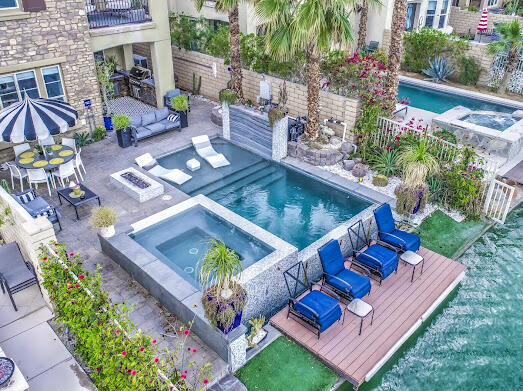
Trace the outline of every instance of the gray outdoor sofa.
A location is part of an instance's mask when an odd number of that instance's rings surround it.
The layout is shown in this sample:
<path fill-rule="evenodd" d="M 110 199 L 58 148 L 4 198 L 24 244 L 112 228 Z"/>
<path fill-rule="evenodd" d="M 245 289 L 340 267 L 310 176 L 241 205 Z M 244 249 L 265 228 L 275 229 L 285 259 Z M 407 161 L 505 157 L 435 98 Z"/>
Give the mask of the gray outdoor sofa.
<path fill-rule="evenodd" d="M 169 111 L 167 107 L 166 107 L 141 115 L 131 117 L 130 124 L 132 139 L 133 137 L 135 148 L 137 145 L 139 140 L 154 136 L 158 134 L 177 129 L 181 132 L 181 121 L 179 115 Z"/>

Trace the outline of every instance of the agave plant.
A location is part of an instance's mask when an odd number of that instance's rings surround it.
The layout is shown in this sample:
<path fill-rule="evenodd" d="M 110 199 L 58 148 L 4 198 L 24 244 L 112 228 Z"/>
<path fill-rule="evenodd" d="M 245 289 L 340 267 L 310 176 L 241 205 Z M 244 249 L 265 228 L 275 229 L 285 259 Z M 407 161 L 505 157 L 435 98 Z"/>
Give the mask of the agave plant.
<path fill-rule="evenodd" d="M 373 155 L 368 158 L 369 163 L 371 168 L 379 173 L 388 177 L 396 175 L 399 173 L 400 169 L 399 165 L 397 164 L 397 160 L 400 154 L 398 150 L 385 150 L 385 149 L 379 153 Z"/>
<path fill-rule="evenodd" d="M 450 75 L 454 73 L 455 69 L 448 63 L 446 58 L 438 56 L 433 59 L 434 60 L 429 60 L 429 68 L 423 70 L 423 74 L 424 73 L 430 77 L 424 80 L 430 80 L 439 83 L 443 81 L 448 81 L 447 79 Z"/>

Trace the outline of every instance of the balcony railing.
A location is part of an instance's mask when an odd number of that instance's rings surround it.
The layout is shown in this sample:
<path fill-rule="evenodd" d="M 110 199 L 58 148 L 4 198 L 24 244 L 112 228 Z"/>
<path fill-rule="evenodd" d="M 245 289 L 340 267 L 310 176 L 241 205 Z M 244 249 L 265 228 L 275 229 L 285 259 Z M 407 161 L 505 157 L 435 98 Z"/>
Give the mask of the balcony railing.
<path fill-rule="evenodd" d="M 134 24 L 147 22 L 152 20 L 149 11 L 149 0 L 85 0 L 87 15 L 90 29 L 109 27 L 128 24 Z"/>

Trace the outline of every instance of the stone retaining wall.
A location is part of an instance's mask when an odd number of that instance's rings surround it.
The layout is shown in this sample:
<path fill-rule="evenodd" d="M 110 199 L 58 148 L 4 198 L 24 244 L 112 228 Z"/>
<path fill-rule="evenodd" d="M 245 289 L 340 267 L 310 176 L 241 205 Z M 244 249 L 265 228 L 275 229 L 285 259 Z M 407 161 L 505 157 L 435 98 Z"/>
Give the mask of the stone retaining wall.
<path fill-rule="evenodd" d="M 481 17 L 481 12 L 472 12 L 458 7 L 452 6 L 449 18 L 448 25 L 452 26 L 454 33 L 459 34 L 466 34 L 470 31 L 473 35 L 476 33 L 479 21 Z M 499 22 L 509 22 L 514 19 L 518 19 L 520 24 L 523 25 L 523 17 L 501 14 L 497 14 L 490 12 L 488 15 L 488 24 L 487 28 L 490 30 L 494 27 L 494 23 Z"/>
<path fill-rule="evenodd" d="M 317 166 L 328 166 L 336 164 L 340 162 L 343 158 L 343 154 L 338 151 L 333 149 L 329 149 L 321 150 L 310 148 L 304 144 L 290 141 L 288 144 L 288 150 L 287 152 L 289 156 L 298 158 L 310 164 Z"/>
<path fill-rule="evenodd" d="M 223 59 L 192 51 L 187 51 L 174 47 L 172 48 L 174 71 L 178 77 L 178 87 L 191 91 L 194 72 L 197 81 L 200 75 L 202 78 L 200 94 L 209 99 L 218 100 L 218 94 L 221 89 L 225 88 L 230 77 L 228 66 L 223 64 Z M 320 94 L 320 116 L 321 120 L 332 117 L 347 123 L 348 129 L 352 129 L 359 114 L 360 107 L 358 99 L 351 99 L 323 91 Z M 307 115 L 307 88 L 303 85 L 287 82 L 287 87 L 289 116 Z M 243 70 L 243 89 L 245 98 L 255 102 L 259 93 L 259 84 L 263 79 L 263 75 L 247 70 Z M 279 89 L 284 80 L 271 76 L 265 76 L 265 80 L 272 82 L 272 98 L 277 101 Z M 213 62 L 216 66 L 216 78 L 213 74 Z"/>

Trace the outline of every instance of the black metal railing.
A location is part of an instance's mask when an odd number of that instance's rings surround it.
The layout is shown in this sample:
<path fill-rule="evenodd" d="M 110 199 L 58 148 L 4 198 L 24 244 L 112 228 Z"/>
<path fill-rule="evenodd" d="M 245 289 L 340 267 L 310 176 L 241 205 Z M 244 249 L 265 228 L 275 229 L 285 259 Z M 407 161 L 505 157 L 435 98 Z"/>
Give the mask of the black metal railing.
<path fill-rule="evenodd" d="M 149 11 L 149 0 L 85 0 L 87 15 L 90 29 L 109 27 L 120 25 L 142 23 L 147 22 L 152 20 Z"/>

